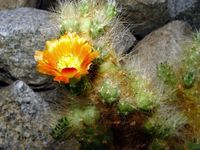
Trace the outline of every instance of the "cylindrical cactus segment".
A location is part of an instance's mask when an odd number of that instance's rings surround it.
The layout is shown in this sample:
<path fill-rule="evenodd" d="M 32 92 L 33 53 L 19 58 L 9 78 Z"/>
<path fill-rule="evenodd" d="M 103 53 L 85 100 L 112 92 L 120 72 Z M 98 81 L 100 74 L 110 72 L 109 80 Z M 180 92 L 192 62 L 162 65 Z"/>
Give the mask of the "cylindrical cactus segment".
<path fill-rule="evenodd" d="M 158 139 L 154 139 L 152 143 L 150 144 L 149 149 L 152 150 L 166 150 L 164 149 L 168 148 L 167 143 L 163 140 Z"/>
<path fill-rule="evenodd" d="M 172 67 L 170 65 L 169 66 L 167 62 L 166 62 L 159 64 L 157 67 L 157 75 L 164 83 L 168 85 L 172 85 L 172 86 L 176 84 L 177 82 L 176 76 Z"/>
<path fill-rule="evenodd" d="M 74 106 L 69 113 L 65 116 L 58 120 L 56 125 L 52 130 L 51 134 L 53 138 L 58 139 L 62 138 L 68 131 L 68 130 L 73 131 L 77 131 L 77 133 L 85 129 L 87 127 L 85 126 L 91 127 L 95 126 L 97 121 L 98 121 L 100 117 L 100 113 L 99 112 L 95 106 L 86 106 L 82 108 L 76 107 Z"/>
<path fill-rule="evenodd" d="M 84 128 L 84 125 L 92 126 L 95 125 L 96 121 L 98 120 L 100 116 L 99 112 L 96 108 L 95 106 L 87 106 L 83 108 L 76 108 L 72 109 L 67 117 L 69 121 L 69 126 L 74 129 L 80 129 Z"/>
<path fill-rule="evenodd" d="M 137 105 L 137 107 L 141 109 L 142 110 L 147 111 L 152 109 L 155 108 L 156 104 L 155 103 L 153 94 L 149 92 L 145 92 L 147 93 L 141 91 L 141 93 L 137 93 L 136 101 Z"/>
<path fill-rule="evenodd" d="M 109 104 L 111 104 L 117 102 L 120 96 L 120 91 L 118 87 L 117 88 L 117 84 L 116 86 L 112 81 L 106 80 L 103 84 L 100 90 L 99 91 L 99 92 L 102 102 Z"/>
<path fill-rule="evenodd" d="M 136 77 L 134 78 L 136 79 L 133 79 L 131 87 L 132 87 L 134 94 L 136 104 L 139 109 L 146 111 L 150 110 L 156 107 L 157 106 L 156 99 L 157 98 L 155 93 L 152 92 L 149 88 L 149 84 L 150 84 L 148 80 L 144 78 Z"/>
<path fill-rule="evenodd" d="M 196 75 L 194 71 L 187 71 L 183 76 L 183 82 L 185 87 L 187 88 L 191 88 L 193 85 L 195 81 Z"/>
<path fill-rule="evenodd" d="M 75 18 L 71 18 L 71 19 L 64 20 L 62 23 L 60 28 L 62 29 L 60 29 L 62 33 L 63 32 L 65 31 L 66 33 L 66 31 L 71 32 L 79 32 L 79 23 Z"/>
<path fill-rule="evenodd" d="M 89 8 L 90 10 L 89 6 L 90 8 L 88 0 L 82 0 L 79 4 L 79 9 L 81 16 L 84 16 L 88 14 L 89 12 Z"/>
<path fill-rule="evenodd" d="M 112 3 L 108 3 L 106 7 L 105 13 L 107 17 L 107 18 L 111 19 L 117 15 L 117 11 L 116 4 Z"/>
<path fill-rule="evenodd" d="M 118 110 L 121 115 L 128 115 L 130 113 L 134 111 L 134 107 L 127 102 L 125 101 L 120 101 L 118 104 Z"/>
<path fill-rule="evenodd" d="M 59 119 L 56 125 L 52 130 L 51 132 L 51 136 L 55 139 L 59 139 L 62 138 L 67 129 L 69 125 L 69 121 L 68 121 L 67 117 L 61 117 L 63 118 Z"/>
<path fill-rule="evenodd" d="M 101 35 L 104 30 L 104 25 L 97 21 L 92 21 L 91 27 L 90 30 L 90 34 L 93 39 L 94 39 L 100 36 L 100 33 Z"/>
<path fill-rule="evenodd" d="M 170 105 L 169 108 L 159 108 L 159 110 L 155 112 L 155 114 L 150 118 L 149 119 L 144 126 L 146 130 L 146 131 L 159 138 L 163 139 L 167 137 L 178 136 L 179 131 L 187 124 L 188 119 L 184 114 L 179 112 L 174 109 L 176 108 L 170 108 Z"/>
<path fill-rule="evenodd" d="M 63 34 L 66 32 L 76 32 L 80 34 L 81 35 L 87 35 L 88 40 L 90 41 L 99 37 L 103 34 L 105 30 L 103 29 L 111 27 L 112 21 L 116 16 L 117 15 L 117 11 L 116 4 L 113 2 L 102 2 L 98 0 L 81 0 L 80 2 L 76 3 L 69 2 L 63 3 L 60 7 L 60 11 L 58 12 L 60 16 L 56 18 L 58 18 L 60 26 L 60 33 Z M 73 16 L 70 15 L 73 13 Z"/>
<path fill-rule="evenodd" d="M 89 33 L 90 32 L 91 24 L 91 20 L 88 18 L 84 18 L 80 20 L 80 32 L 85 33 Z"/>

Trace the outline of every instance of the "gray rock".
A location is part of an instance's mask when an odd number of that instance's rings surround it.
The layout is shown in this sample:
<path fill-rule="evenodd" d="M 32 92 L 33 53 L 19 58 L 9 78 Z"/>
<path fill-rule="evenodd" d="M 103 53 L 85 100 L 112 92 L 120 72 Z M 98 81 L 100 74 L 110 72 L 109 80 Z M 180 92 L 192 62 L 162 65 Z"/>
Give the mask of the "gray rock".
<path fill-rule="evenodd" d="M 145 36 L 145 35 L 149 33 L 153 30 L 162 26 L 168 21 L 170 20 L 170 16 L 167 10 L 167 0 L 136 0 L 138 1 L 132 0 L 118 0 L 118 3 L 123 6 L 122 7 L 121 13 L 122 19 L 125 23 L 126 25 L 130 27 L 131 31 L 135 35 L 140 38 Z"/>
<path fill-rule="evenodd" d="M 132 0 L 117 0 L 120 5 L 122 5 L 122 11 L 121 9 L 123 19 L 130 28 L 132 33 L 137 36 L 137 37 L 142 38 L 149 33 L 165 24 L 169 21 L 176 19 L 181 20 L 183 20 L 189 23 L 195 28 L 199 29 L 200 27 L 200 1 L 198 0 L 136 0 L 138 1 Z"/>
<path fill-rule="evenodd" d="M 76 139 L 72 138 L 67 139 L 64 141 L 54 141 L 50 135 L 50 130 L 51 126 L 56 119 L 52 119 L 53 116 L 57 116 L 57 114 L 54 115 L 55 111 L 52 111 L 51 107 L 36 93 L 27 85 L 22 81 L 16 81 L 11 85 L 0 90 L 0 149 L 25 149 L 29 150 L 38 149 L 51 149 L 78 150 L 80 146 Z M 47 97 L 50 95 L 46 95 L 46 99 Z"/>
<path fill-rule="evenodd" d="M 172 18 L 173 19 L 177 19 L 187 21 L 195 30 L 198 29 L 199 31 L 200 27 L 200 1 L 198 0 L 169 0 L 168 3 L 168 8 L 170 15 Z"/>
<path fill-rule="evenodd" d="M 110 40 L 111 38 L 112 47 L 114 48 L 118 55 L 120 55 L 128 53 L 132 47 L 136 44 L 137 41 L 133 34 L 132 34 L 128 28 L 126 28 L 122 25 L 118 25 L 115 30 L 115 32 L 117 31 L 117 33 L 111 33 L 113 32 L 111 31 L 110 35 L 109 33 Z"/>
<path fill-rule="evenodd" d="M 111 46 L 111 48 L 113 48 L 119 56 L 125 54 L 129 52 L 131 48 L 135 45 L 137 41 L 134 35 L 130 32 L 129 28 L 127 28 L 120 22 L 116 22 L 109 31 L 108 31 L 101 37 L 95 41 L 95 43 L 99 43 L 99 45 L 105 45 L 105 43 L 108 43 L 109 46 L 107 47 Z"/>
<path fill-rule="evenodd" d="M 21 7 L 36 7 L 37 1 L 38 0 L 0 0 L 0 10 L 7 9 L 11 9 Z"/>
<path fill-rule="evenodd" d="M 0 26 L 0 82 L 7 84 L 9 84 L 18 79 L 22 80 L 31 85 L 33 89 L 45 89 L 50 87 L 52 82 L 48 77 L 40 74 L 36 70 L 36 63 L 34 59 L 34 51 L 40 49 L 44 49 L 45 41 L 56 37 L 57 33 L 56 26 L 53 22 L 53 20 L 50 13 L 46 11 L 39 10 L 31 8 L 19 8 L 14 10 L 10 10 L 0 11 L 0 21 L 1 19 Z"/>
<path fill-rule="evenodd" d="M 168 0 L 168 7 L 169 13 L 171 17 L 175 17 L 181 13 L 182 12 L 186 11 L 191 8 L 195 6 L 195 3 L 198 1 L 196 0 Z"/>
<path fill-rule="evenodd" d="M 24 82 L 20 81 L 16 81 L 11 85 L 5 88 L 2 88 L 0 92 L 0 115 L 1 113 L 0 122 L 0 149 L 42 149 L 43 147 L 47 147 L 49 142 L 51 141 L 51 136 L 47 133 L 49 132 L 48 121 L 49 117 L 48 116 L 48 106 L 46 102 L 45 102 L 30 89 Z"/>
<path fill-rule="evenodd" d="M 126 56 L 125 65 L 128 70 L 132 70 L 136 72 L 138 75 L 147 77 L 147 78 L 151 79 L 152 82 L 156 81 L 157 76 L 156 69 L 157 65 L 163 62 L 167 62 L 171 65 L 176 69 L 179 64 L 184 49 L 192 43 L 192 34 L 191 28 L 187 23 L 180 21 L 174 21 L 170 23 L 146 36 L 144 39 L 139 42 L 129 55 Z"/>

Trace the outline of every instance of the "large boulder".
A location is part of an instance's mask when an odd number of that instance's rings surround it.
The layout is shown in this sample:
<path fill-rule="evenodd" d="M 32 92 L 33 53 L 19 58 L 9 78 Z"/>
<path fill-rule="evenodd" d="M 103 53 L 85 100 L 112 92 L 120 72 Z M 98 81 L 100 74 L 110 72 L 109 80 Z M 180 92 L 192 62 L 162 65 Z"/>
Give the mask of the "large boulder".
<path fill-rule="evenodd" d="M 45 102 L 30 89 L 24 82 L 20 81 L 16 81 L 16 82 L 9 86 L 0 90 L 0 129 L 0 149 L 41 149 L 48 146 L 48 143 L 52 140 L 49 134 L 49 130 L 48 121 L 49 117 L 48 104 Z"/>
<path fill-rule="evenodd" d="M 128 27 L 130 27 L 131 31 L 139 38 L 141 38 L 145 36 L 145 35 L 149 33 L 153 30 L 162 26 L 168 21 L 170 20 L 170 16 L 167 10 L 167 0 L 136 0 L 138 1 L 132 0 L 118 0 L 120 6 L 121 4 L 122 6 L 121 15 L 123 20 Z"/>
<path fill-rule="evenodd" d="M 169 13 L 172 18 L 173 19 L 177 19 L 186 21 L 195 29 L 200 29 L 200 1 L 198 0 L 169 0 L 168 3 L 168 7 Z"/>
<path fill-rule="evenodd" d="M 183 53 L 184 48 L 192 43 L 192 33 L 191 28 L 187 23 L 180 21 L 174 21 L 170 23 L 146 36 L 144 39 L 139 42 L 129 55 L 127 55 L 125 61 L 125 65 L 128 70 L 133 70 L 140 76 L 144 76 L 150 79 L 151 79 L 152 82 L 156 81 L 157 75 L 157 65 L 164 62 L 167 62 L 175 68 L 177 68 L 181 59 L 180 59 Z"/>
<path fill-rule="evenodd" d="M 74 138 L 70 138 L 64 141 L 54 141 L 50 135 L 50 130 L 52 123 L 57 120 L 52 118 L 58 116 L 53 110 L 47 102 L 45 102 L 43 98 L 36 93 L 26 84 L 22 81 L 17 81 L 12 84 L 0 90 L 0 149 L 25 149 L 29 150 L 36 149 L 55 149 L 62 150 L 60 149 L 67 150 L 78 150 L 80 146 L 78 142 Z M 45 99 L 50 96 L 47 94 Z"/>
<path fill-rule="evenodd" d="M 21 7 L 36 7 L 37 3 L 38 3 L 37 0 L 0 0 L 0 10 L 7 9 L 11 9 Z"/>
<path fill-rule="evenodd" d="M 52 14 L 46 11 L 29 8 L 19 8 L 14 10 L 8 10 L 0 11 L 0 21 L 1 19 L 0 26 L 0 82 L 5 84 L 9 84 L 16 80 L 20 79 L 24 81 L 35 89 L 41 89 L 41 88 L 45 89 L 51 86 L 51 81 L 46 76 L 39 74 L 36 70 L 36 63 L 34 59 L 34 51 L 40 49 L 44 49 L 45 41 L 57 36 L 57 28 L 51 17 Z"/>
<path fill-rule="evenodd" d="M 130 28 L 132 32 L 135 35 L 140 38 L 142 38 L 149 33 L 158 28 L 162 26 L 171 20 L 178 19 L 183 20 L 189 23 L 195 27 L 193 28 L 198 28 L 200 27 L 200 23 L 199 19 L 200 15 L 200 1 L 198 0 L 136 0 L 138 1 L 132 0 L 117 0 L 122 7 L 121 15 L 126 23 Z"/>

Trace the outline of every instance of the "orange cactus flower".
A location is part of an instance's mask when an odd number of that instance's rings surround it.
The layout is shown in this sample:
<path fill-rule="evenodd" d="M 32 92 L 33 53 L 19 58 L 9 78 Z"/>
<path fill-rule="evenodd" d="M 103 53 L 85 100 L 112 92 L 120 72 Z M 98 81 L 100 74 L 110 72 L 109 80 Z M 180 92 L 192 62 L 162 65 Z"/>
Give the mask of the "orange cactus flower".
<path fill-rule="evenodd" d="M 46 42 L 46 46 L 45 50 L 41 51 L 36 51 L 34 57 L 37 62 L 37 67 L 39 72 L 50 75 L 54 76 L 54 80 L 60 82 L 69 83 L 69 79 L 72 78 L 77 78 L 79 79 L 82 75 L 86 75 L 93 60 L 98 57 L 99 53 L 96 51 L 94 51 L 92 46 L 84 39 L 80 37 L 75 33 L 69 33 L 62 36 L 58 39 L 51 40 Z"/>

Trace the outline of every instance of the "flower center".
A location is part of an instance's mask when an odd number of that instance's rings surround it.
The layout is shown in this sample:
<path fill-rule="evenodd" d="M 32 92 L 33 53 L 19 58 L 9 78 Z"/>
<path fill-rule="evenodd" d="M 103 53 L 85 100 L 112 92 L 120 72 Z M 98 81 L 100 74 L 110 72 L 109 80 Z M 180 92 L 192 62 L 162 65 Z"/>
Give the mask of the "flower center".
<path fill-rule="evenodd" d="M 79 70 L 81 62 L 80 62 L 79 58 L 74 56 L 75 55 L 70 54 L 67 56 L 62 56 L 58 61 L 57 66 L 60 71 L 62 71 L 62 69 L 67 68 L 77 68 L 75 69 Z"/>

